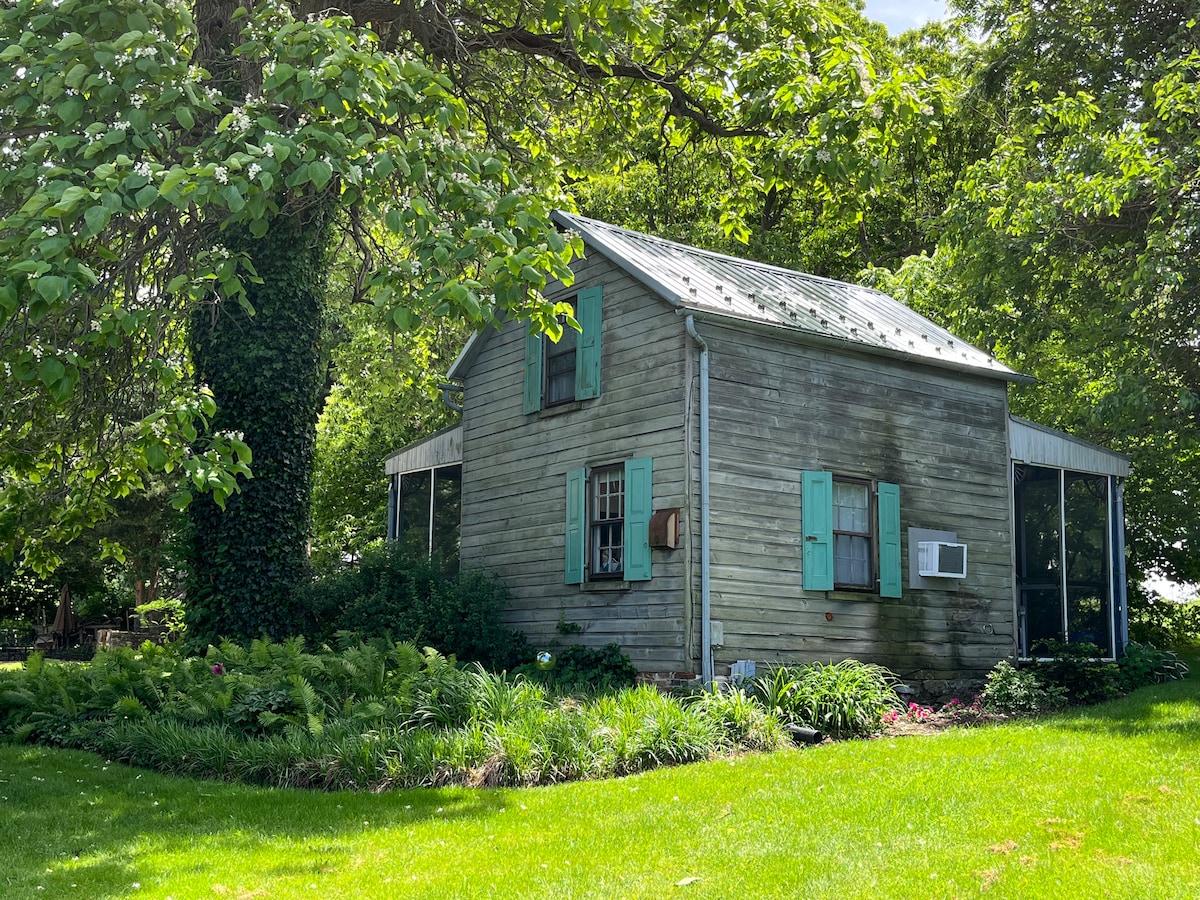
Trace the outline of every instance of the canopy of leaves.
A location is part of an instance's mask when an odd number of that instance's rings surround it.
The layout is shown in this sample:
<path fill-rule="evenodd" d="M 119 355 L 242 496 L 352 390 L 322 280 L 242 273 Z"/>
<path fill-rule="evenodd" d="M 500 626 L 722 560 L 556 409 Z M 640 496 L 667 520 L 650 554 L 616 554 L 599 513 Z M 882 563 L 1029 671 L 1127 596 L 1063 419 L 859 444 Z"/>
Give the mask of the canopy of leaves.
<path fill-rule="evenodd" d="M 1200 33 L 1188 3 L 1115 0 L 1100 4 L 1072 0 L 1050 4 L 986 0 L 966 5 L 990 34 L 973 88 L 1001 113 L 991 154 L 965 172 L 949 216 L 947 238 L 937 260 L 912 260 L 905 271 L 911 288 L 955 331 L 996 351 L 1005 361 L 1038 377 L 1040 384 L 1014 394 L 1013 410 L 1127 452 L 1135 468 L 1127 491 L 1134 570 L 1160 570 L 1179 580 L 1200 579 L 1195 543 L 1200 526 L 1200 291 L 1200 262 L 1195 237 L 1200 227 L 1200 141 Z"/>
<path fill-rule="evenodd" d="M 345 19 L 296 20 L 287 5 L 263 2 L 241 18 L 237 47 L 223 57 L 252 74 L 249 95 L 226 96 L 222 78 L 194 63 L 204 39 L 185 4 L 135 0 L 16 0 L 0 9 L 0 238 L 0 551 L 43 570 L 56 564 L 56 547 L 110 512 L 112 500 L 142 487 L 152 472 L 183 472 L 177 502 L 185 505 L 194 491 L 209 491 L 220 504 L 247 472 L 251 453 L 238 434 L 212 434 L 213 397 L 193 380 L 181 338 L 182 324 L 197 304 L 246 301 L 247 255 L 224 245 L 227 232 L 264 236 L 272 219 L 331 195 L 344 213 L 340 221 L 367 263 L 357 287 L 402 329 L 420 312 L 484 324 L 502 310 L 547 322 L 552 313 L 536 291 L 550 275 L 567 277 L 573 247 L 548 224 L 549 203 L 520 187 L 504 155 L 469 135 L 467 107 L 450 89 L 450 82 L 408 53 L 384 52 L 373 34 Z"/>

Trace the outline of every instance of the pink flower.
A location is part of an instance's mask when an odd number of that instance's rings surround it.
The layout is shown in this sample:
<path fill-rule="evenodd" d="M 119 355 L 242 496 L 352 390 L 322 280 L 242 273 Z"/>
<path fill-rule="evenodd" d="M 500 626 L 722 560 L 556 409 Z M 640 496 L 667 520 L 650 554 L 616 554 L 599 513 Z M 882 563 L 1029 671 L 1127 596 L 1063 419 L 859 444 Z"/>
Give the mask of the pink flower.
<path fill-rule="evenodd" d="M 225 669 L 221 663 L 215 663 L 211 668 L 212 673 L 215 675 L 221 676 L 225 674 Z"/>

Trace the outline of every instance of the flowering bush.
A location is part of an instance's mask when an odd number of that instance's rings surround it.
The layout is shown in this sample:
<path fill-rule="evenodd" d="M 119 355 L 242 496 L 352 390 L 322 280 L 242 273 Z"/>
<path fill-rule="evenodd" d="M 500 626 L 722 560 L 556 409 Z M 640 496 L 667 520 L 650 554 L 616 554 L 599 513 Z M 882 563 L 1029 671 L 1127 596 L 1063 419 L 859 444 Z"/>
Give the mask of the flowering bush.
<path fill-rule="evenodd" d="M 957 721 L 973 721 L 981 717 L 984 713 L 980 694 L 976 693 L 969 704 L 964 702 L 958 698 L 951 698 L 941 709 L 941 714 Z"/>
<path fill-rule="evenodd" d="M 910 702 L 906 710 L 894 709 L 883 714 L 882 720 L 885 725 L 891 725 L 903 720 L 907 722 L 927 722 L 934 718 L 934 712 L 931 707 L 923 706 L 915 702 Z"/>

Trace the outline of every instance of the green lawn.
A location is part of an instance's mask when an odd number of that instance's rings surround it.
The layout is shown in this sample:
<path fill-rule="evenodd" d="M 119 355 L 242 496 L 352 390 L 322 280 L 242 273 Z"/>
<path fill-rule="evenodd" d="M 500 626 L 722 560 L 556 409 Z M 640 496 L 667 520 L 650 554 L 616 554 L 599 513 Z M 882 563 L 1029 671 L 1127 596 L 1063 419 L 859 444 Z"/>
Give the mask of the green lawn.
<path fill-rule="evenodd" d="M 916 737 L 845 743 L 660 771 L 626 779 L 523 790 L 429 790 L 380 795 L 316 794 L 172 779 L 111 764 L 85 754 L 24 747 L 0 748 L 0 897 L 270 898 L 479 897 L 500 898 L 952 898 L 1196 898 L 1200 888 L 1200 677 L 1141 691 L 1122 701 L 1034 722 Z"/>

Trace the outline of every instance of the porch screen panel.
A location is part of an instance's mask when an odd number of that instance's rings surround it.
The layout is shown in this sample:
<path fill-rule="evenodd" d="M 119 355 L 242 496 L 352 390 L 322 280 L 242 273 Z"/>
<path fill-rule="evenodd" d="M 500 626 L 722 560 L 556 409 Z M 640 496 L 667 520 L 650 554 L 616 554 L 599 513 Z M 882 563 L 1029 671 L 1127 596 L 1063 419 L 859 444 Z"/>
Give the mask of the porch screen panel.
<path fill-rule="evenodd" d="M 415 559 L 423 558 L 428 555 L 432 477 L 432 471 L 427 469 L 415 472 L 406 473 L 401 476 L 397 536 L 405 554 Z"/>
<path fill-rule="evenodd" d="M 461 504 L 461 489 L 462 471 L 460 465 L 438 468 L 434 474 L 434 491 L 432 541 L 431 554 L 449 571 L 456 571 L 458 567 L 460 538 Z"/>
<path fill-rule="evenodd" d="M 1061 543 L 1060 471 L 1056 469 L 1018 465 L 1015 469 L 1016 487 L 1015 491 L 1018 546 L 1017 551 L 1017 571 L 1023 617 L 1022 649 L 1028 653 L 1038 641 L 1063 638 L 1063 618 L 1062 574 L 1060 569 Z"/>
<path fill-rule="evenodd" d="M 1097 645 L 1105 656 L 1112 653 L 1112 612 L 1109 570 L 1109 515 L 1108 480 L 1105 476 L 1066 472 L 1064 487 L 1064 510 L 1066 559 L 1068 641 L 1073 643 L 1086 642 Z"/>

